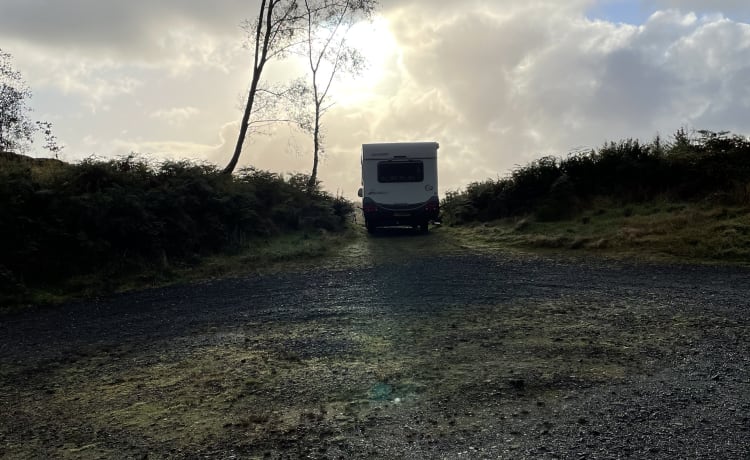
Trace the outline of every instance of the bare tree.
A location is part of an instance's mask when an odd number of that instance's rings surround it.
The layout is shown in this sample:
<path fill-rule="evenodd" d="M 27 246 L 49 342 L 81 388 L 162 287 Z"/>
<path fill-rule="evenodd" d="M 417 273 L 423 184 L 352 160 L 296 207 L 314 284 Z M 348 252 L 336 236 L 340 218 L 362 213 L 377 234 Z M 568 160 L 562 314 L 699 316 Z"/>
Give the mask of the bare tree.
<path fill-rule="evenodd" d="M 363 68 L 365 60 L 358 50 L 348 45 L 347 34 L 353 25 L 362 20 L 370 17 L 377 4 L 377 0 L 304 0 L 306 42 L 304 48 L 310 71 L 311 101 L 313 108 L 313 115 L 309 125 L 300 123 L 301 128 L 311 131 L 313 139 L 313 165 L 307 188 L 313 189 L 317 184 L 319 158 L 324 149 L 323 140 L 322 117 L 333 105 L 328 99 L 333 81 L 340 72 L 359 74 Z"/>
<path fill-rule="evenodd" d="M 255 22 L 245 24 L 246 28 L 251 32 L 250 45 L 254 52 L 252 75 L 238 137 L 233 156 L 222 172 L 229 174 L 233 172 L 239 160 L 253 114 L 269 112 L 275 103 L 273 97 L 284 97 L 284 90 L 265 89 L 260 86 L 261 77 L 266 64 L 273 59 L 281 59 L 287 54 L 289 50 L 300 43 L 294 42 L 303 28 L 305 18 L 297 0 L 261 0 L 258 16 Z M 266 119 L 259 123 L 275 121 L 272 119 Z M 255 102 L 260 102 L 260 106 L 254 106 Z M 267 98 L 263 96 L 272 96 Z"/>
<path fill-rule="evenodd" d="M 0 151 L 23 148 L 31 142 L 36 126 L 29 117 L 30 109 L 26 101 L 31 97 L 31 92 L 20 73 L 13 68 L 11 61 L 11 55 L 0 50 Z"/>

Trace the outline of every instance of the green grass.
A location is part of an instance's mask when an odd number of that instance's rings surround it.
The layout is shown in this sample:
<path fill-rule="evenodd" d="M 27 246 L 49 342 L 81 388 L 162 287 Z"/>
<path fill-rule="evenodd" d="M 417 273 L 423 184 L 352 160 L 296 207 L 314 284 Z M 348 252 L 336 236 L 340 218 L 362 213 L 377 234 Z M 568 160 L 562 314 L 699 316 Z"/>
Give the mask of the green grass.
<path fill-rule="evenodd" d="M 351 228 L 343 232 L 335 233 L 319 230 L 302 231 L 249 240 L 243 250 L 199 258 L 189 263 L 182 262 L 172 265 L 167 259 L 158 264 L 140 265 L 137 272 L 119 272 L 114 269 L 72 278 L 56 285 L 33 286 L 21 295 L 3 298 L 0 313 L 7 313 L 26 308 L 31 305 L 48 306 L 76 299 L 162 286 L 258 273 L 264 273 L 299 268 L 326 257 L 342 246 L 356 238 L 357 232 Z"/>
<path fill-rule="evenodd" d="M 602 255 L 650 260 L 745 264 L 750 263 L 750 208 L 745 206 L 726 207 L 714 204 L 659 201 L 628 205 L 618 205 L 602 199 L 586 211 L 573 218 L 552 222 L 539 222 L 532 217 L 508 218 L 490 222 L 451 227 L 446 230 L 465 247 L 486 250 L 509 248 L 561 251 L 571 253 L 593 253 Z"/>
<path fill-rule="evenodd" d="M 351 228 L 341 233 L 333 233 L 322 230 L 301 231 L 268 238 L 259 238 L 248 241 L 246 249 L 236 254 L 213 256 L 202 260 L 200 264 L 190 270 L 187 276 L 203 279 L 214 276 L 227 276 L 257 272 L 269 272 L 288 269 L 293 269 L 298 265 L 303 265 L 330 255 L 339 247 L 355 238 L 357 233 Z"/>

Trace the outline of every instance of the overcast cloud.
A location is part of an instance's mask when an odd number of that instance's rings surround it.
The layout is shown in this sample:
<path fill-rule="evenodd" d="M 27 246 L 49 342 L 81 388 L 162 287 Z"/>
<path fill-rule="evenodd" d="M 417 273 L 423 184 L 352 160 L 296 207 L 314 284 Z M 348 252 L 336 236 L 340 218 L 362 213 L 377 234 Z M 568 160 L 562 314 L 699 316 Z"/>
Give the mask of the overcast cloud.
<path fill-rule="evenodd" d="M 680 127 L 750 133 L 750 7 L 745 1 L 704 1 L 634 0 L 521 0 L 456 2 L 452 0 L 383 0 L 379 18 L 352 37 L 372 59 L 369 71 L 357 81 L 345 80 L 336 87 L 338 105 L 325 116 L 327 154 L 320 171 L 326 188 L 354 197 L 358 185 L 359 144 L 372 141 L 439 140 L 441 190 L 454 189 L 473 181 L 505 175 L 513 167 L 547 154 L 563 155 L 575 149 L 597 147 L 606 141 L 633 137 L 648 141 L 658 134 L 667 138 Z M 34 117 L 52 121 L 61 140 L 67 145 L 63 157 L 73 160 L 94 154 L 107 157 L 136 151 L 159 158 L 197 158 L 223 164 L 229 159 L 240 114 L 238 101 L 248 82 L 249 55 L 242 47 L 241 21 L 254 15 L 256 5 L 243 0 L 200 1 L 2 0 L 0 7 L 0 48 L 10 53 L 33 90 Z M 310 169 L 310 142 L 283 127 L 271 136 L 255 138 L 248 146 L 242 162 L 282 172 Z M 269 78 L 284 79 L 294 75 L 294 64 L 270 68 Z M 366 35 L 366 30 L 378 30 L 379 36 Z"/>

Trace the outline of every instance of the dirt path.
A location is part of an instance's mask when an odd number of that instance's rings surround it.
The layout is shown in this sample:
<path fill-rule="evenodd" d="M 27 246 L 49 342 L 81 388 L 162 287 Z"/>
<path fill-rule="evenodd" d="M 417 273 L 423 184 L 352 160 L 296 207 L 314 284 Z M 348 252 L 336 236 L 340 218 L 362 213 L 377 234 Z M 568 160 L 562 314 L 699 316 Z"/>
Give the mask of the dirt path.
<path fill-rule="evenodd" d="M 447 251 L 438 232 L 421 238 L 399 233 L 358 240 L 334 259 L 281 273 L 159 289 L 0 318 L 0 458 L 368 458 L 750 458 L 750 271 L 741 268 L 651 265 L 562 259 L 523 255 L 469 253 L 457 247 Z"/>

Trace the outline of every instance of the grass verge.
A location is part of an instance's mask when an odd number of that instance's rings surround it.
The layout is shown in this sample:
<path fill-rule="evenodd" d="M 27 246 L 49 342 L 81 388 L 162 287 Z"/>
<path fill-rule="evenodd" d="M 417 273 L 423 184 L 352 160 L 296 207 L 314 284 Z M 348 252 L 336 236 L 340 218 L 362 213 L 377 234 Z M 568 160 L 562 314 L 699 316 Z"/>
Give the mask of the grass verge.
<path fill-rule="evenodd" d="M 49 306 L 80 298 L 91 298 L 96 296 L 201 280 L 291 269 L 321 258 L 357 236 L 356 230 L 350 228 L 337 234 L 320 229 L 287 233 L 282 235 L 251 239 L 235 252 L 196 258 L 188 263 L 174 264 L 165 259 L 158 264 L 136 264 L 136 268 L 127 270 L 120 267 L 111 267 L 103 271 L 69 279 L 57 285 L 31 286 L 21 293 L 10 296 L 0 295 L 0 314 L 22 310 L 31 306 Z"/>
<path fill-rule="evenodd" d="M 587 211 L 573 218 L 552 222 L 540 221 L 532 217 L 508 218 L 490 222 L 449 227 L 445 230 L 467 248 L 489 250 L 507 248 L 560 251 L 669 262 L 750 264 L 750 209 L 746 206 L 724 206 L 713 204 L 660 201 L 623 205 L 600 199 Z"/>

